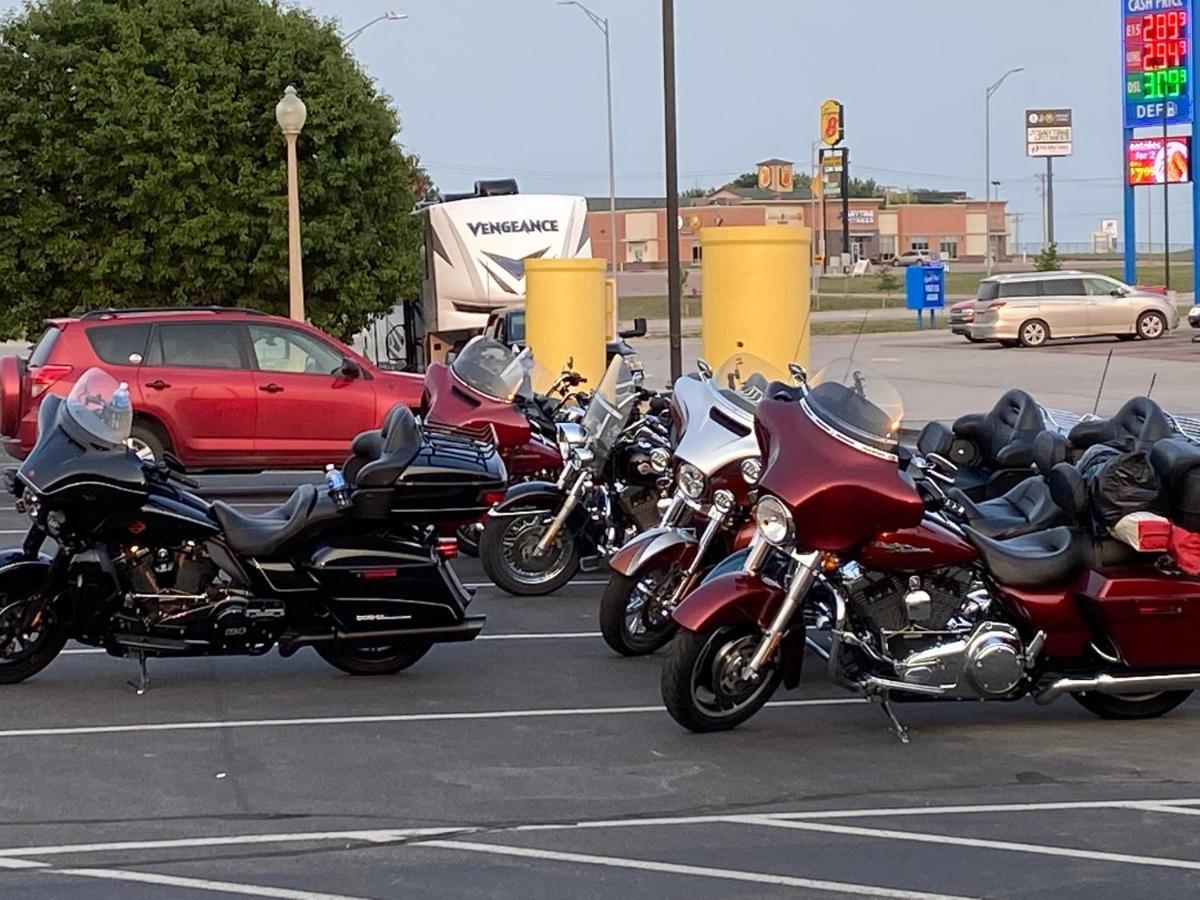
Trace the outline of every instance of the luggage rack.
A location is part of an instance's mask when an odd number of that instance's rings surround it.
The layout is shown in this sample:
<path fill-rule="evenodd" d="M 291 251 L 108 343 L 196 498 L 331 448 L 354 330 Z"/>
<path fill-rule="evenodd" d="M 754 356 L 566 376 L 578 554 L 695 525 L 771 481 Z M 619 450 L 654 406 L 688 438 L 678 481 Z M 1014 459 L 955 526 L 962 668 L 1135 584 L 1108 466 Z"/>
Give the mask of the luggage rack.
<path fill-rule="evenodd" d="M 1094 417 L 1081 415 L 1068 411 L 1043 407 L 1042 411 L 1047 422 L 1053 429 L 1066 436 L 1070 429 L 1081 422 Z M 1176 416 L 1166 413 L 1178 432 L 1189 441 L 1200 443 L 1200 419 L 1192 417 Z"/>
<path fill-rule="evenodd" d="M 425 442 L 438 452 L 467 456 L 485 461 L 496 454 L 498 442 L 493 426 L 488 425 L 477 428 L 446 426 L 441 424 L 422 422 L 421 429 Z"/>

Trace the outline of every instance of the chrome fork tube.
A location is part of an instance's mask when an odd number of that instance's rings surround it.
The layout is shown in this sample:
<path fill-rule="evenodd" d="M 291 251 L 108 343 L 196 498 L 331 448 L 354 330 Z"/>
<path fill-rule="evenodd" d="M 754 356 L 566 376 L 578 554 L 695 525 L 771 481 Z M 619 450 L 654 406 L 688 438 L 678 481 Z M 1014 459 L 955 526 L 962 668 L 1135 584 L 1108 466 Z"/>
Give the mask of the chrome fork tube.
<path fill-rule="evenodd" d="M 757 530 L 749 546 L 749 551 L 742 570 L 747 573 L 754 574 L 760 569 L 771 550 L 771 546 Z"/>
<path fill-rule="evenodd" d="M 556 538 L 570 515 L 578 504 L 590 475 L 586 469 L 581 471 L 566 496 L 562 505 L 549 526 L 538 542 L 535 548 L 535 556 L 545 554 Z"/>
<path fill-rule="evenodd" d="M 774 655 L 791 621 L 815 579 L 818 553 L 815 552 L 798 556 L 797 567 L 783 601 L 765 633 L 763 638 L 746 668 L 746 675 L 751 678 L 757 677 L 765 664 Z"/>
<path fill-rule="evenodd" d="M 684 496 L 680 492 L 676 492 L 672 497 L 668 506 L 665 510 L 662 516 L 660 527 L 669 528 L 676 527 L 684 511 L 687 507 L 687 502 Z"/>
<path fill-rule="evenodd" d="M 709 511 L 709 521 L 699 541 L 695 557 L 684 573 L 682 580 L 673 593 L 668 602 L 668 608 L 673 609 L 690 590 L 706 554 L 722 527 L 726 517 L 714 507 Z"/>

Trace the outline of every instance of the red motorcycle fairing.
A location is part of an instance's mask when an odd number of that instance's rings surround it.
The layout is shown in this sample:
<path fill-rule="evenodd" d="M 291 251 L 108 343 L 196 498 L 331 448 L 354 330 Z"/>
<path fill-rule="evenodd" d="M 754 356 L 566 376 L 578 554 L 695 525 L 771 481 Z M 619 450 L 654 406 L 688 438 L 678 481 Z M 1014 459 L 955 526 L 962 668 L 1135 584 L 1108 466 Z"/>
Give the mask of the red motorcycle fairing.
<path fill-rule="evenodd" d="M 1121 659 L 1130 667 L 1140 669 L 1195 669 L 1200 666 L 1200 578 L 1168 575 L 1144 568 L 1086 572 L 1078 588 L 1079 600 L 1090 619 L 1106 632 Z"/>
<path fill-rule="evenodd" d="M 799 402 L 764 398 L 757 408 L 756 423 L 760 444 L 766 450 L 766 464 L 759 486 L 785 503 L 793 513 L 797 545 L 807 549 L 842 553 L 863 544 L 878 533 L 918 527 L 925 514 L 924 504 L 909 477 L 900 471 L 897 460 L 840 440 L 812 421 Z M 803 454 L 803 458 L 786 459 L 785 454 Z"/>
<path fill-rule="evenodd" d="M 934 520 L 927 519 L 916 527 L 881 533 L 870 540 L 863 548 L 858 557 L 862 565 L 875 570 L 912 572 L 944 567 L 966 565 L 978 558 L 978 551 L 968 541 Z"/>
<path fill-rule="evenodd" d="M 1088 645 L 1094 638 L 1093 632 L 1083 617 L 1074 595 L 1074 585 L 1049 586 L 1042 588 L 1016 588 L 996 585 L 995 590 L 1004 606 L 1026 626 L 1020 630 L 1029 634 L 1044 631 L 1047 635 L 1042 655 L 1049 659 L 1076 659 L 1088 655 Z"/>
<path fill-rule="evenodd" d="M 743 623 L 750 623 L 766 629 L 786 594 L 783 587 L 767 581 L 758 574 L 741 571 L 722 576 L 701 585 L 685 597 L 672 613 L 674 620 L 683 628 L 695 632 Z"/>
<path fill-rule="evenodd" d="M 617 551 L 609 560 L 609 567 L 620 575 L 631 577 L 639 571 L 656 568 L 662 565 L 678 564 L 683 567 L 690 565 L 696 555 L 699 545 L 698 537 L 693 533 L 684 529 L 657 527 L 637 535 Z"/>

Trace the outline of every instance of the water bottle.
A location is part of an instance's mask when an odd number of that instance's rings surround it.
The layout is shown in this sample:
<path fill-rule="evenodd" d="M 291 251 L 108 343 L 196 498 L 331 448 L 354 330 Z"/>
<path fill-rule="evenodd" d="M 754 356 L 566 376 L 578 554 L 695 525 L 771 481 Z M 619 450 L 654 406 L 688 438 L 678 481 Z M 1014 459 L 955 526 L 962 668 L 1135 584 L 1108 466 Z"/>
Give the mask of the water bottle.
<path fill-rule="evenodd" d="M 102 418 L 113 431 L 128 435 L 128 430 L 132 422 L 132 409 L 129 388 L 127 382 L 120 382 L 102 414 Z"/>
<path fill-rule="evenodd" d="M 349 509 L 352 505 L 349 489 L 342 473 L 334 464 L 328 464 L 325 468 L 325 479 L 328 486 L 330 495 L 338 509 L 342 511 Z"/>

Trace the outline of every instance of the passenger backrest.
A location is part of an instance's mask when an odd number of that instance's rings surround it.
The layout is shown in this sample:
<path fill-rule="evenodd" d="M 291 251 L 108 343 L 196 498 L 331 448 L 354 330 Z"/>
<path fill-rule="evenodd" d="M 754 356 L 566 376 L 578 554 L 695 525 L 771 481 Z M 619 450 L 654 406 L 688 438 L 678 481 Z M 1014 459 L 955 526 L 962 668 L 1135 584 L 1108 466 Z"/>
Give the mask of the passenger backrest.
<path fill-rule="evenodd" d="M 1124 450 L 1145 448 L 1176 433 L 1169 418 L 1155 402 L 1146 397 L 1134 397 L 1128 401 L 1110 418 L 1080 422 L 1070 430 L 1068 440 L 1073 447 L 1080 450 L 1102 443 Z"/>
<path fill-rule="evenodd" d="M 1039 406 L 1031 395 L 1019 389 L 1013 389 L 1006 392 L 999 400 L 988 415 L 991 426 L 991 437 L 989 449 L 989 455 L 994 459 L 1004 447 L 1014 441 L 1024 438 L 1032 442 L 1036 435 L 1045 429 L 1044 417 Z"/>
<path fill-rule="evenodd" d="M 375 460 L 366 464 L 357 472 L 354 488 L 378 488 L 392 485 L 417 455 L 420 450 L 422 438 L 421 428 L 409 409 L 402 404 L 398 404 L 389 413 L 385 420 L 385 429 L 380 456 Z"/>
<path fill-rule="evenodd" d="M 1156 442 L 1150 453 L 1150 462 L 1161 480 L 1166 501 L 1168 517 L 1179 526 L 1190 531 L 1200 532 L 1200 447 L 1182 438 L 1170 438 Z"/>
<path fill-rule="evenodd" d="M 1054 466 L 1047 479 L 1052 498 L 1056 505 L 1077 521 L 1083 521 L 1089 516 L 1087 484 L 1079 470 L 1070 464 L 1063 462 Z"/>
<path fill-rule="evenodd" d="M 1068 456 L 1068 442 L 1060 433 L 1049 431 L 1043 431 L 1034 439 L 1033 450 L 1034 465 L 1042 476 L 1048 476 L 1054 467 L 1058 464 L 1066 461 Z"/>

